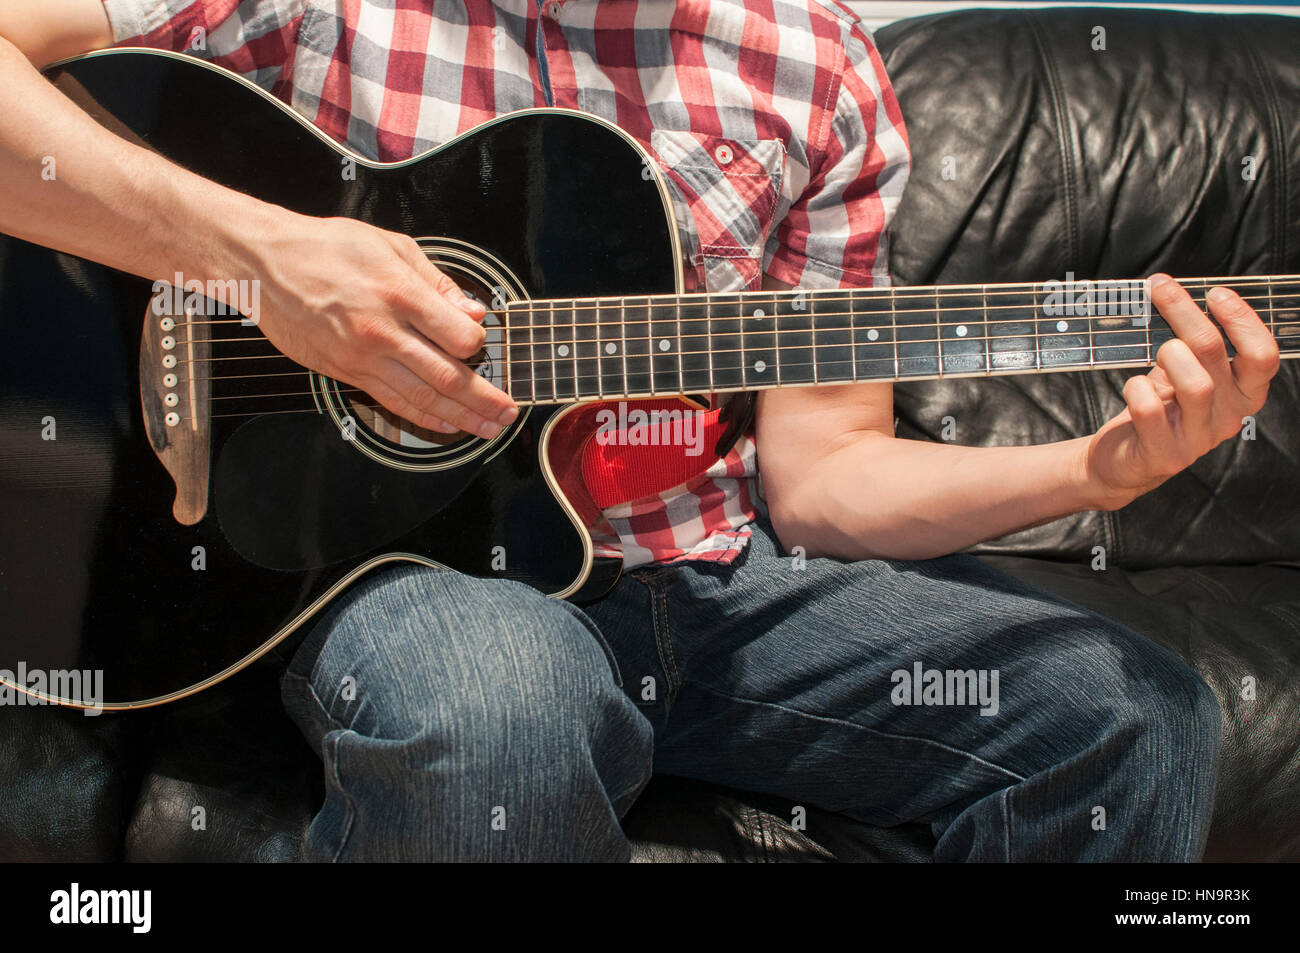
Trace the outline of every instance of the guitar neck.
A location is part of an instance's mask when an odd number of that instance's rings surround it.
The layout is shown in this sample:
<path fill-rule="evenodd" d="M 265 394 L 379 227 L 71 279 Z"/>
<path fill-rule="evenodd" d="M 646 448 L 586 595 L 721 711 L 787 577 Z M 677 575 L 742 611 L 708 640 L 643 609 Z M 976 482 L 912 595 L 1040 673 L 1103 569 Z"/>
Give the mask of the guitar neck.
<path fill-rule="evenodd" d="M 873 381 L 899 381 L 1151 366 L 1161 344 L 1176 335 L 1149 302 L 1145 280 L 1077 281 L 1068 275 L 1065 282 L 681 294 L 510 302 L 504 311 L 504 356 L 509 393 L 522 404 L 638 398 Z M 1284 357 L 1300 356 L 1300 274 L 1274 276 L 1178 279 L 1203 311 L 1207 290 L 1219 284 L 1235 289 L 1258 313 L 1273 334 Z M 1236 352 L 1225 336 L 1229 357 Z"/>

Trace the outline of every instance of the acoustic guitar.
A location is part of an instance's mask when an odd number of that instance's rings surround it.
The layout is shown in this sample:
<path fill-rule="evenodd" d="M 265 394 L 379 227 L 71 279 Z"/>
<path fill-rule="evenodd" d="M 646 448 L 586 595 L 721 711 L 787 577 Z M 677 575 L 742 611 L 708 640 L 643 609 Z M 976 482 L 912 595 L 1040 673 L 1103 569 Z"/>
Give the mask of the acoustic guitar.
<path fill-rule="evenodd" d="M 556 598 L 593 599 L 615 581 L 619 561 L 596 557 L 572 489 L 572 432 L 599 402 L 652 400 L 767 388 L 1150 366 L 1171 329 L 1147 306 L 1143 282 L 1033 283 L 781 292 L 685 293 L 671 197 L 657 165 L 626 133 L 594 116 L 562 109 L 535 109 L 505 115 L 407 162 L 380 164 L 349 153 L 250 82 L 196 59 L 153 51 L 115 50 L 75 58 L 50 70 L 50 79 L 107 127 L 212 180 L 308 215 L 347 215 L 415 237 L 431 260 L 489 306 L 487 343 L 471 364 L 521 404 L 519 419 L 495 439 L 424 432 L 386 413 L 366 394 L 295 364 L 277 352 L 241 310 L 238 284 L 167 287 L 16 239 L 0 237 L 0 683 L 32 700 L 107 710 L 155 705 L 192 694 L 241 670 L 298 629 L 354 580 L 383 564 L 406 561 L 524 582 Z M 1300 275 L 1183 280 L 1199 300 L 1214 283 L 1234 287 L 1260 312 L 1289 358 L 1300 354 Z"/>

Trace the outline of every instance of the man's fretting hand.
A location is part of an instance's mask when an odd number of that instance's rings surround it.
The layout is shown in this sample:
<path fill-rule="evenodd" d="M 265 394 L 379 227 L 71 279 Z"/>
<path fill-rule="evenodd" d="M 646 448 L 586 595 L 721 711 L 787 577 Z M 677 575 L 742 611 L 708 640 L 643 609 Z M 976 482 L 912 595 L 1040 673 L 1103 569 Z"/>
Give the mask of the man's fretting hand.
<path fill-rule="evenodd" d="M 421 427 L 444 433 L 464 431 L 491 439 L 514 420 L 518 412 L 510 397 L 463 363 L 480 349 L 485 339 L 485 305 L 464 295 L 454 281 L 430 262 L 413 239 L 347 218 L 320 219 L 290 213 L 277 216 L 273 227 L 261 233 L 253 250 L 253 271 L 262 279 L 260 329 L 281 352 L 300 364 L 366 391 L 387 409 Z"/>
<path fill-rule="evenodd" d="M 1087 479 L 1095 485 L 1104 508 L 1117 509 L 1160 484 L 1239 432 L 1244 417 L 1259 411 L 1281 361 L 1276 341 L 1253 309 L 1239 295 L 1227 288 L 1212 288 L 1208 297 L 1210 311 L 1223 327 L 1237 352 L 1230 362 L 1219 331 L 1181 286 L 1167 275 L 1157 274 L 1151 278 L 1151 299 L 1177 336 L 1159 347 L 1156 366 L 1148 373 L 1130 378 L 1124 386 L 1126 409 L 1102 426 L 1087 445 L 1086 458 Z"/>

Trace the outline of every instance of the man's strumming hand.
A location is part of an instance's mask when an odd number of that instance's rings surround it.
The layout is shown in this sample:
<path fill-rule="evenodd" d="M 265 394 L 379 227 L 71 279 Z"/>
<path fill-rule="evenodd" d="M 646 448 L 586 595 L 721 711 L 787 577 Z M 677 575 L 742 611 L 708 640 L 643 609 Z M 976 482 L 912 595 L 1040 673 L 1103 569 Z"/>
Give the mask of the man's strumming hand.
<path fill-rule="evenodd" d="M 311 218 L 273 208 L 270 226 L 244 252 L 262 283 L 260 329 L 277 348 L 296 362 L 366 391 L 390 411 L 422 427 L 449 434 L 462 430 L 487 438 L 495 436 L 518 415 L 512 399 L 463 363 L 483 346 L 485 305 L 464 295 L 454 281 L 430 262 L 413 239 L 346 218 Z"/>

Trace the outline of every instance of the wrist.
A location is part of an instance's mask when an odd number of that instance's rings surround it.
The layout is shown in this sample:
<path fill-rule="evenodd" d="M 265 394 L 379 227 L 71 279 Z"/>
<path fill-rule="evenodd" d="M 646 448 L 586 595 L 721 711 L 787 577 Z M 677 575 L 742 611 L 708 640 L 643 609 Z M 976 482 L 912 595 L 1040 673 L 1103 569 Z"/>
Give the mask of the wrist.
<path fill-rule="evenodd" d="M 1098 474 L 1093 455 L 1094 437 L 1088 436 L 1066 441 L 1069 451 L 1071 474 L 1071 482 L 1075 489 L 1079 511 L 1113 511 L 1121 508 L 1133 500 L 1136 494 L 1128 490 L 1111 486 Z"/>
<path fill-rule="evenodd" d="M 191 266 L 201 278 L 252 279 L 264 277 L 267 267 L 265 245 L 284 232 L 291 220 L 300 216 L 286 209 L 243 194 L 222 189 L 219 194 L 204 202 L 203 220 L 207 223 L 207 240 L 196 243 L 192 250 L 195 258 Z"/>

